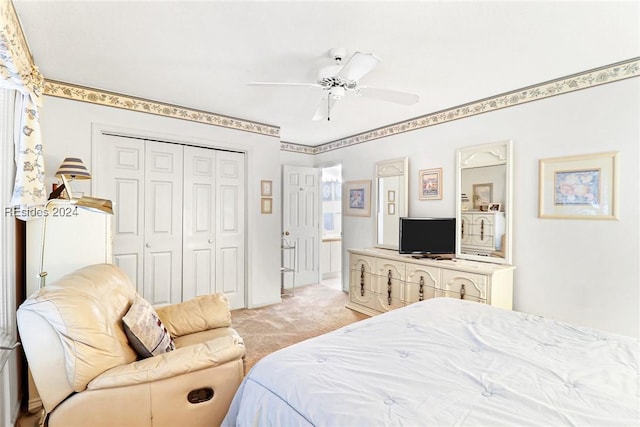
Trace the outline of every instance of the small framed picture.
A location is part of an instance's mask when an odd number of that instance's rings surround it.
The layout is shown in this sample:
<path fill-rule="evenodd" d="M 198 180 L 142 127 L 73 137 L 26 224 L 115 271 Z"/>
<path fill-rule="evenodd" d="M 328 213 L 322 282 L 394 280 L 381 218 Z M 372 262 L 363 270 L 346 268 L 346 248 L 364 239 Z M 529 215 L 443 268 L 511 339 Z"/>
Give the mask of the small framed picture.
<path fill-rule="evenodd" d="M 262 197 L 261 200 L 261 213 L 264 214 L 272 214 L 272 199 L 267 197 Z"/>
<path fill-rule="evenodd" d="M 265 196 L 270 197 L 272 196 L 272 181 L 270 180 L 261 180 L 261 196 Z"/>
<path fill-rule="evenodd" d="M 438 200 L 442 199 L 442 168 L 436 168 L 432 169 L 419 170 L 419 200 Z"/>
<path fill-rule="evenodd" d="M 395 215 L 395 203 L 388 203 L 388 210 L 387 214 L 390 215 Z"/>
<path fill-rule="evenodd" d="M 501 209 L 501 204 L 499 203 L 490 203 L 488 206 L 488 211 L 492 211 L 499 212 Z"/>
<path fill-rule="evenodd" d="M 395 191 L 393 190 L 388 190 L 388 202 L 395 202 Z"/>
<path fill-rule="evenodd" d="M 349 181 L 344 184 L 345 197 L 344 204 L 344 214 L 348 216 L 363 216 L 368 217 L 372 214 L 370 212 L 371 200 L 371 180 L 362 180 L 360 181 Z"/>

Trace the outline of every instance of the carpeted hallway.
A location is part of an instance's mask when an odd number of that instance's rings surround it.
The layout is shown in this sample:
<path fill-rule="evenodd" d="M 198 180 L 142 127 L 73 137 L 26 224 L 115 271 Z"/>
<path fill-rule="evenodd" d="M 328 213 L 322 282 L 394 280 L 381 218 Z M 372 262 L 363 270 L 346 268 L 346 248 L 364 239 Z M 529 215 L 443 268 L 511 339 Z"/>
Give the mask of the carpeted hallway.
<path fill-rule="evenodd" d="M 285 295 L 282 303 L 254 309 L 242 309 L 232 311 L 232 327 L 243 337 L 246 348 L 245 368 L 246 372 L 261 358 L 277 350 L 307 339 L 336 329 L 367 317 L 367 316 L 345 308 L 349 296 L 338 288 L 335 281 L 329 281 L 296 288 L 294 296 Z"/>

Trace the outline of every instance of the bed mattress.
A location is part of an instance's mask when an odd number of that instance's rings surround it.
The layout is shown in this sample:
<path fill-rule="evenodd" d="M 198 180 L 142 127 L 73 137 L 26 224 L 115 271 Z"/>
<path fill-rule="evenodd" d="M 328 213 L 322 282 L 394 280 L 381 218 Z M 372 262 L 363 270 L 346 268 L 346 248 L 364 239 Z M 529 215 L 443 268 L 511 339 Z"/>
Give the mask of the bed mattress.
<path fill-rule="evenodd" d="M 234 398 L 223 426 L 501 426 L 556 426 L 563 425 L 588 426 L 639 426 L 639 343 L 637 339 L 574 326 L 533 315 L 499 309 L 484 304 L 447 298 L 435 298 L 364 320 L 273 353 L 257 363 L 245 378 Z"/>

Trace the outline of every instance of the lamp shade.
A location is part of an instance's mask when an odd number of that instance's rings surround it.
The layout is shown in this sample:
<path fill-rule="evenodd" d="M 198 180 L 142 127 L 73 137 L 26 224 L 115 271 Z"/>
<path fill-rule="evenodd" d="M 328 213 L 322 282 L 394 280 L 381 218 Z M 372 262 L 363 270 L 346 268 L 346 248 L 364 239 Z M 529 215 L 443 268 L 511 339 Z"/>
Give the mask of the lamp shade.
<path fill-rule="evenodd" d="M 88 170 L 80 158 L 71 158 L 69 157 L 64 159 L 62 163 L 59 167 L 55 175 L 58 177 L 68 177 L 74 179 L 91 179 L 91 176 Z"/>

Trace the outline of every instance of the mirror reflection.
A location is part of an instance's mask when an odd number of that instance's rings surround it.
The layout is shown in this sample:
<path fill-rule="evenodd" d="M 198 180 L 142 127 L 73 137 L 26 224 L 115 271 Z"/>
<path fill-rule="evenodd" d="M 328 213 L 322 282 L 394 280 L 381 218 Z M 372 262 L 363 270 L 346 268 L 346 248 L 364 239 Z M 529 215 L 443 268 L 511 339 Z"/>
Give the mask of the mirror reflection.
<path fill-rule="evenodd" d="M 505 216 L 506 165 L 499 165 L 462 169 L 461 174 L 461 236 L 460 249 L 461 253 L 482 256 L 499 257 L 504 258 L 505 234 L 506 223 Z"/>
<path fill-rule="evenodd" d="M 407 186 L 408 178 L 406 174 L 408 167 L 408 158 L 402 158 L 378 162 L 376 168 L 376 246 L 381 248 L 398 249 L 398 240 L 399 218 L 408 214 Z"/>
<path fill-rule="evenodd" d="M 511 190 L 512 186 L 511 151 L 511 140 L 496 143 L 467 147 L 458 150 L 457 191 L 458 191 L 457 218 L 456 257 L 461 258 L 507 264 L 511 262 Z"/>

